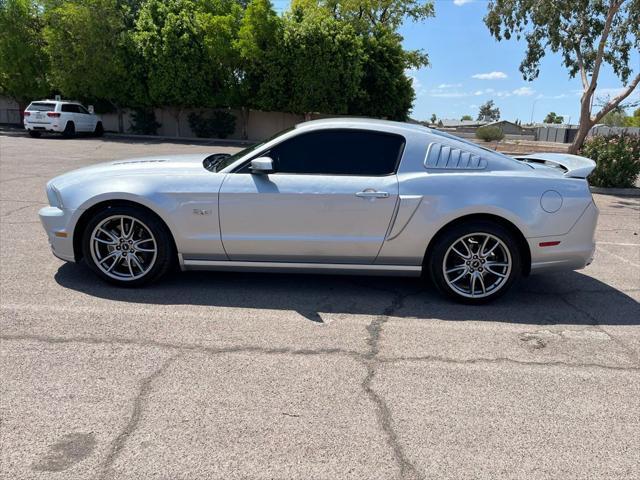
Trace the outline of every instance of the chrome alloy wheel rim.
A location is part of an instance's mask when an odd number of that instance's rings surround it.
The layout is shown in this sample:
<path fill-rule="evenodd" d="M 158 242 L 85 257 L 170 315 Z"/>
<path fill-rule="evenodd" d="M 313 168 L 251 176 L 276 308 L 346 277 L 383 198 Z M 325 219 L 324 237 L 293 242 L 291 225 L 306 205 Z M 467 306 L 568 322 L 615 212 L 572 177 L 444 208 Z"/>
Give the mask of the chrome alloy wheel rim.
<path fill-rule="evenodd" d="M 489 296 L 502 288 L 509 277 L 512 266 L 512 261 L 510 253 L 504 242 L 497 237 L 487 233 L 478 232 L 465 235 L 457 239 L 446 252 L 442 266 L 445 279 L 449 287 L 453 289 L 456 293 L 468 298 L 481 298 Z"/>
<path fill-rule="evenodd" d="M 94 228 L 90 240 L 90 249 L 93 260 L 100 270 L 106 275 L 112 278 L 124 281 L 129 281 L 141 278 L 148 273 L 155 263 L 157 256 L 157 243 L 150 229 L 141 221 L 133 217 L 122 215 L 115 215 L 105 219 Z"/>

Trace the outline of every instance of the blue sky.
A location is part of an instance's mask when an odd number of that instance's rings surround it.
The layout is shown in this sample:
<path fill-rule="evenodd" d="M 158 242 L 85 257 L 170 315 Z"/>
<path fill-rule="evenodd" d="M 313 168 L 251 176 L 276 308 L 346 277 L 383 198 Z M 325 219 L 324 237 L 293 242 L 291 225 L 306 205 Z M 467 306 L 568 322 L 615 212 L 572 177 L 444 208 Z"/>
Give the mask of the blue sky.
<path fill-rule="evenodd" d="M 559 55 L 548 54 L 543 61 L 538 79 L 532 82 L 524 81 L 518 67 L 525 53 L 525 44 L 514 40 L 498 42 L 493 39 L 483 21 L 487 6 L 486 0 L 435 0 L 436 17 L 419 24 L 406 23 L 401 30 L 406 48 L 426 50 L 430 58 L 431 66 L 411 73 L 417 95 L 412 115 L 415 119 L 428 119 L 433 112 L 440 118 L 460 118 L 463 114 L 477 115 L 478 106 L 492 98 L 500 109 L 502 118 L 510 120 L 520 119 L 523 123 L 531 120 L 540 121 L 552 110 L 577 124 L 581 86 L 578 78 L 570 79 Z M 601 96 L 615 94 L 621 86 L 620 82 L 606 65 L 601 73 L 597 94 Z M 636 54 L 633 58 L 637 71 L 640 67 L 640 55 Z M 639 93 L 637 88 L 632 95 L 639 99 Z"/>
<path fill-rule="evenodd" d="M 421 120 L 429 119 L 434 112 L 438 118 L 459 118 L 465 114 L 476 116 L 480 105 L 491 98 L 500 109 L 502 118 L 514 121 L 518 119 L 525 123 L 531 121 L 542 121 L 548 112 L 553 111 L 577 124 L 581 86 L 578 78 L 570 79 L 559 55 L 550 53 L 543 59 L 540 76 L 533 82 L 524 81 L 518 67 L 524 55 L 525 44 L 514 40 L 498 42 L 493 39 L 483 21 L 487 8 L 487 0 L 435 0 L 436 17 L 420 23 L 407 22 L 401 29 L 406 49 L 423 49 L 429 56 L 431 66 L 409 73 L 413 79 L 417 96 L 411 117 Z M 605 65 L 600 76 L 597 96 L 615 95 L 622 86 L 609 67 Z M 277 11 L 282 13 L 288 6 L 289 0 L 272 0 Z M 640 55 L 636 54 L 632 59 L 636 72 L 640 67 Z M 640 93 L 638 89 L 632 94 L 635 99 L 640 99 Z"/>

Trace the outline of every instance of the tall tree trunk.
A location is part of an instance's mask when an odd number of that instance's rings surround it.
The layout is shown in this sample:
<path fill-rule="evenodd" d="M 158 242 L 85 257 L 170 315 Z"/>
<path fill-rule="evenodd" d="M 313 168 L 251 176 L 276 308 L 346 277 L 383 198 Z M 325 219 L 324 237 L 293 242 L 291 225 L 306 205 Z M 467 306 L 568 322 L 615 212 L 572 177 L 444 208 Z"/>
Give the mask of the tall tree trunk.
<path fill-rule="evenodd" d="M 313 114 L 310 112 L 305 112 L 304 115 L 304 121 L 309 121 L 313 118 L 310 116 Z"/>
<path fill-rule="evenodd" d="M 182 114 L 182 109 L 181 107 L 177 107 L 173 109 L 173 116 L 176 122 L 176 136 L 179 137 L 181 136 L 180 122 L 181 112 Z"/>
<path fill-rule="evenodd" d="M 120 133 L 124 133 L 124 126 L 123 109 L 118 106 L 116 106 L 117 113 L 118 117 L 118 132 Z"/>
<path fill-rule="evenodd" d="M 573 154 L 577 154 L 584 142 L 590 130 L 594 123 L 591 117 L 591 104 L 594 92 L 595 92 L 595 85 L 590 85 L 585 91 L 581 99 L 581 105 L 578 131 L 571 145 L 568 150 L 568 153 Z"/>
<path fill-rule="evenodd" d="M 244 141 L 248 139 L 248 124 L 249 120 L 250 110 L 248 107 L 242 107 L 241 110 L 241 120 L 242 124 L 241 129 L 241 137 Z"/>

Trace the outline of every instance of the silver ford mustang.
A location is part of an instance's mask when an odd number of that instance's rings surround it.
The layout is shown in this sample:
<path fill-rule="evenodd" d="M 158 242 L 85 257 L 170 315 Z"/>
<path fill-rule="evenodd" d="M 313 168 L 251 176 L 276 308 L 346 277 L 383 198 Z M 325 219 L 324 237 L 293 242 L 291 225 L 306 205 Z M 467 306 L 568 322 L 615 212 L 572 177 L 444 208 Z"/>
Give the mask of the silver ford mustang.
<path fill-rule="evenodd" d="M 559 154 L 540 154 L 511 158 L 456 137 L 416 125 L 375 120 L 342 118 L 307 122 L 235 154 L 203 154 L 121 160 L 80 169 L 55 178 L 46 185 L 50 205 L 39 212 L 54 254 L 67 262 L 82 260 L 102 279 L 121 285 L 138 286 L 161 278 L 177 261 L 183 270 L 196 269 L 402 275 L 428 275 L 439 291 L 466 303 L 483 303 L 506 292 L 520 276 L 539 271 L 583 268 L 591 262 L 595 246 L 594 235 L 598 213 L 586 180 L 596 163 L 583 157 Z"/>

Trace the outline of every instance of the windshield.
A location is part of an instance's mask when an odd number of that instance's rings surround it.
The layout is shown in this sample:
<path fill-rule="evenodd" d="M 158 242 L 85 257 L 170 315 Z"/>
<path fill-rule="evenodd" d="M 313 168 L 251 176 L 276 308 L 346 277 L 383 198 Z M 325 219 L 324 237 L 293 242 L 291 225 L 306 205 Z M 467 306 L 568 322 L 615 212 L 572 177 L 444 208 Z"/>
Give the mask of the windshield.
<path fill-rule="evenodd" d="M 204 167 L 213 172 L 219 172 L 243 157 L 258 149 L 267 143 L 291 130 L 296 127 L 291 127 L 277 133 L 271 137 L 239 151 L 232 155 L 216 153 L 211 155 L 204 160 Z"/>

